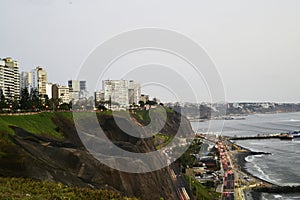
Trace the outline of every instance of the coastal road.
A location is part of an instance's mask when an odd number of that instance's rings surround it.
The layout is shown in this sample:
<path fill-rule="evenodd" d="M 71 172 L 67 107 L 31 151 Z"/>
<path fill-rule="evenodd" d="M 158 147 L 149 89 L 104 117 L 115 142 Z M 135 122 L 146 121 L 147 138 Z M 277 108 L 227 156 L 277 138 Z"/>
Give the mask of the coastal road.
<path fill-rule="evenodd" d="M 188 184 L 183 176 L 180 172 L 179 167 L 175 164 L 171 164 L 173 165 L 170 165 L 171 174 L 173 182 L 174 188 L 176 189 L 177 193 L 178 199 L 183 200 L 194 200 L 193 194 L 192 193 L 190 189 Z M 188 196 L 188 198 L 184 196 L 183 191 L 183 187 L 186 192 Z M 175 178 L 173 174 L 173 173 L 174 171 L 175 176 Z"/>

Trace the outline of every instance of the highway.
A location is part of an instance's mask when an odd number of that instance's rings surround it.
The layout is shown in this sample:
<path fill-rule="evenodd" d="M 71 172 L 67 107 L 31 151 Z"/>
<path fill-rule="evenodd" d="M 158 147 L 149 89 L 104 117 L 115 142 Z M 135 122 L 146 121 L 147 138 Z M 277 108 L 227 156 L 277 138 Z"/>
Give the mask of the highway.
<path fill-rule="evenodd" d="M 221 142 L 219 142 L 217 143 L 220 154 L 220 159 L 222 167 L 224 171 L 223 185 L 222 200 L 234 200 L 235 198 L 235 174 L 233 170 L 232 171 L 233 167 L 231 159 L 227 151 L 227 146 Z"/>

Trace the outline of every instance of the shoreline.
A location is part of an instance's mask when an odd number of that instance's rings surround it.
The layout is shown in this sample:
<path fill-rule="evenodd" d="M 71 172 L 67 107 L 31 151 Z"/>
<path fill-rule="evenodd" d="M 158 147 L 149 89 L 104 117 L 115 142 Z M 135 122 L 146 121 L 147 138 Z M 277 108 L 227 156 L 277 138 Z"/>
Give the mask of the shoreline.
<path fill-rule="evenodd" d="M 280 186 L 269 181 L 263 179 L 257 176 L 250 173 L 245 166 L 247 162 L 246 159 L 246 157 L 250 156 L 259 155 L 271 155 L 271 153 L 265 152 L 263 152 L 253 151 L 247 148 L 242 146 L 235 143 L 233 144 L 237 145 L 240 149 L 241 147 L 242 151 L 238 152 L 233 155 L 234 160 L 236 163 L 240 168 L 242 172 L 256 179 L 261 181 L 262 182 L 270 185 L 271 186 L 276 186 L 280 187 Z M 234 143 L 232 141 L 228 141 L 232 144 Z"/>
<path fill-rule="evenodd" d="M 300 186 L 281 186 L 271 182 L 267 180 L 265 180 L 255 175 L 254 175 L 247 170 L 246 166 L 247 160 L 246 162 L 246 157 L 254 155 L 271 155 L 271 153 L 263 152 L 257 152 L 249 150 L 249 149 L 242 146 L 235 144 L 239 146 L 242 150 L 243 151 L 232 154 L 233 156 L 234 161 L 236 164 L 240 169 L 239 170 L 245 174 L 250 178 L 254 180 L 263 183 L 263 185 L 250 188 L 250 187 L 243 189 L 244 195 L 245 196 L 247 200 L 258 200 L 262 199 L 262 193 L 277 194 L 298 193 L 300 193 Z M 231 140 L 230 143 L 232 143 Z"/>

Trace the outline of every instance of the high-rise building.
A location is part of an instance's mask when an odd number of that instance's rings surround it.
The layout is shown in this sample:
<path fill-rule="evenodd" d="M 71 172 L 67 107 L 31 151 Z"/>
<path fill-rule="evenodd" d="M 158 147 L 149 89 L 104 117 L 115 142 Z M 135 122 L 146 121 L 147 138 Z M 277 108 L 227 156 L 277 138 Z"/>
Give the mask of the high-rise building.
<path fill-rule="evenodd" d="M 34 75 L 34 70 L 30 72 L 26 72 L 24 71 L 20 73 L 20 88 L 21 90 L 27 88 L 28 92 L 30 93 L 33 88 L 34 90 L 33 76 L 34 78 L 33 73 Z M 35 89 L 37 89 L 37 82 L 36 85 Z"/>
<path fill-rule="evenodd" d="M 73 103 L 79 100 L 80 96 L 80 84 L 78 80 L 69 80 L 68 83 L 68 85 L 70 93 L 70 97 L 73 102 Z"/>
<path fill-rule="evenodd" d="M 52 92 L 52 88 L 53 84 L 51 83 L 46 83 L 46 95 L 47 95 L 49 99 L 53 98 Z"/>
<path fill-rule="evenodd" d="M 80 85 L 78 80 L 69 80 L 68 83 L 68 87 L 70 88 L 70 92 L 71 91 L 79 92 L 80 90 Z"/>
<path fill-rule="evenodd" d="M 69 87 L 65 86 L 62 86 L 57 84 L 53 84 L 52 89 L 52 98 L 55 99 L 61 99 L 62 101 L 62 103 L 68 103 L 70 102 L 70 98 Z"/>
<path fill-rule="evenodd" d="M 141 93 L 141 87 L 140 83 L 135 82 L 137 81 L 131 80 L 130 79 L 128 86 L 128 92 L 129 104 L 131 105 L 135 104 L 137 105 L 140 99 Z"/>
<path fill-rule="evenodd" d="M 1 59 L 0 60 L 0 90 L 2 90 L 5 97 L 9 99 L 19 99 L 20 89 L 20 81 L 19 66 L 17 61 L 12 60 L 12 58 L 8 57 L 9 58 Z"/>
<path fill-rule="evenodd" d="M 99 104 L 102 100 L 103 103 L 104 99 L 104 92 L 105 91 L 102 90 L 94 92 L 95 103 L 96 107 L 98 103 Z"/>
<path fill-rule="evenodd" d="M 124 80 L 104 80 L 103 83 L 104 96 L 104 100 L 110 102 L 108 106 L 113 109 L 118 109 L 116 108 L 122 109 L 126 109 L 128 106 L 128 81 Z"/>
<path fill-rule="evenodd" d="M 88 96 L 87 85 L 86 81 L 84 80 L 83 80 L 79 81 L 80 92 L 79 90 L 80 96 L 79 94 L 80 98 L 86 98 Z"/>
<path fill-rule="evenodd" d="M 44 97 L 47 93 L 46 89 L 47 79 L 47 72 L 43 68 L 38 66 L 38 67 L 35 68 L 32 73 L 33 81 L 33 88 L 36 89 L 37 89 L 38 93 L 41 98 L 45 98 Z"/>
<path fill-rule="evenodd" d="M 29 72 L 24 72 L 24 71 L 20 73 L 20 88 L 21 90 L 27 88 L 28 90 L 29 86 Z"/>
<path fill-rule="evenodd" d="M 87 89 L 86 85 L 86 81 L 85 80 L 81 80 L 83 81 L 80 81 L 80 91 L 86 91 Z"/>
<path fill-rule="evenodd" d="M 30 72 L 22 72 L 20 75 L 20 89 L 22 89 L 27 88 L 29 92 L 32 92 L 32 90 L 36 90 L 41 98 L 44 99 L 48 92 L 49 94 L 49 88 L 47 93 L 47 72 L 43 68 L 38 66 Z"/>
<path fill-rule="evenodd" d="M 141 88 L 140 84 L 133 80 L 128 81 L 126 80 L 104 80 L 102 84 L 103 84 L 104 101 L 109 102 L 107 106 L 113 109 L 124 109 L 128 108 L 128 105 L 138 104 L 138 103 L 140 99 L 141 92 Z M 101 92 L 99 93 L 95 92 L 95 100 L 100 99 Z"/>

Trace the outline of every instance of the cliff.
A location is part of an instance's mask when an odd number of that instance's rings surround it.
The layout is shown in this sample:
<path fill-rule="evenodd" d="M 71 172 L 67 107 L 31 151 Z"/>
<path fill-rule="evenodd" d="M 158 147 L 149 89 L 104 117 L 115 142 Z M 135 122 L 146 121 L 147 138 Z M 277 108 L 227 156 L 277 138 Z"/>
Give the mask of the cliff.
<path fill-rule="evenodd" d="M 54 181 L 73 186 L 112 189 L 121 193 L 127 196 L 134 196 L 143 199 L 158 199 L 162 197 L 165 199 L 176 199 L 177 197 L 169 171 L 167 167 L 157 171 L 141 174 L 126 173 L 112 169 L 101 163 L 97 160 L 86 150 L 77 134 L 72 117 L 72 113 L 40 113 L 40 114 L 24 116 L 0 116 L 0 176 L 11 177 L 22 177 Z M 137 152 L 149 152 L 155 149 L 152 138 L 141 139 L 140 145 L 136 148 L 137 138 L 128 135 L 118 128 L 112 115 L 108 114 L 98 115 L 99 122 L 111 140 L 120 144 L 125 144 L 129 150 Z M 179 122 L 181 118 L 178 113 L 172 112 L 168 114 L 168 119 L 161 132 L 164 134 L 176 133 L 179 127 Z M 192 131 L 188 120 L 184 119 L 184 131 Z M 124 119 L 124 123 L 129 123 Z"/>

